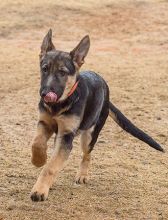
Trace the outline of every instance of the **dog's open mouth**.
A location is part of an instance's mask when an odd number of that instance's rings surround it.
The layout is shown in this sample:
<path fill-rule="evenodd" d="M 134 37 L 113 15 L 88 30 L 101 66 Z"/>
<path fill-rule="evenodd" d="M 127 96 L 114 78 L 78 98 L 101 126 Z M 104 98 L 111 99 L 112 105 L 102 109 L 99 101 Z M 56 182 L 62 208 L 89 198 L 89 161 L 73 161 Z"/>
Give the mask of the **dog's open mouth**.
<path fill-rule="evenodd" d="M 44 101 L 47 103 L 56 103 L 58 100 L 58 96 L 53 92 L 49 92 L 49 94 L 48 92 L 44 98 Z"/>

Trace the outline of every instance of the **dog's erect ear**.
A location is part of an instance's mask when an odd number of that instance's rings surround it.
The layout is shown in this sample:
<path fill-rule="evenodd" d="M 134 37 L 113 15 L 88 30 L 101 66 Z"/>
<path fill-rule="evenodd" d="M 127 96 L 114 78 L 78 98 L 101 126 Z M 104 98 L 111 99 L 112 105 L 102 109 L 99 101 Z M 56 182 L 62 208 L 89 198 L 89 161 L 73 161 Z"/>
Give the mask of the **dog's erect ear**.
<path fill-rule="evenodd" d="M 55 47 L 52 42 L 52 30 L 50 29 L 47 34 L 44 38 L 42 43 L 41 48 L 40 58 L 46 53 L 49 51 L 53 50 L 54 48 L 55 50 Z"/>
<path fill-rule="evenodd" d="M 71 56 L 73 60 L 78 66 L 78 67 L 82 67 L 81 66 L 84 62 L 84 58 L 85 58 L 89 50 L 90 46 L 90 39 L 88 35 L 84 37 L 80 42 L 70 53 Z"/>

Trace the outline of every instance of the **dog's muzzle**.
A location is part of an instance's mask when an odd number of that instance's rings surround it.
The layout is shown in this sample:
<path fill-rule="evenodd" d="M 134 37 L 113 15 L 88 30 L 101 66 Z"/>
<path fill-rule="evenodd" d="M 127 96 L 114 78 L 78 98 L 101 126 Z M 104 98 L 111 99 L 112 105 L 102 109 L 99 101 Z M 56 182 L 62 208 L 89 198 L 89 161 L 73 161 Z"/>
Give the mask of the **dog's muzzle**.
<path fill-rule="evenodd" d="M 44 101 L 47 103 L 53 103 L 57 102 L 58 98 L 58 97 L 54 92 L 51 92 L 47 93 L 44 97 Z"/>

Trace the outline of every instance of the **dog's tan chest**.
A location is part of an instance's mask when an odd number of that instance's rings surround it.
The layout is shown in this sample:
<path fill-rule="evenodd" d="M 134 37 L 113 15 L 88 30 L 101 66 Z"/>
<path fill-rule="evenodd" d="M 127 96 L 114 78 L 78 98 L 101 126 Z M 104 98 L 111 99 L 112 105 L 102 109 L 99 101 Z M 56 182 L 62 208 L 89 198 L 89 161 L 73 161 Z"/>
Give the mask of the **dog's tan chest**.
<path fill-rule="evenodd" d="M 58 126 L 58 130 L 61 132 L 72 132 L 77 131 L 78 128 L 80 123 L 80 118 L 77 116 L 71 115 L 73 116 L 58 115 L 60 116 L 54 116 L 53 118 L 57 124 Z"/>

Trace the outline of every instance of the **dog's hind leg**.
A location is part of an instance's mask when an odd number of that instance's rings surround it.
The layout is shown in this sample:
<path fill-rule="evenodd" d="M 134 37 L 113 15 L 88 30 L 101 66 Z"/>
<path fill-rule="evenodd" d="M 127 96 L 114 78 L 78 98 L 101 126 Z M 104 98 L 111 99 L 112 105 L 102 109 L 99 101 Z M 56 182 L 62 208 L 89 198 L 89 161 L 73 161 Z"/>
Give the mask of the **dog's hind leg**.
<path fill-rule="evenodd" d="M 98 122 L 97 122 L 93 132 L 92 133 L 92 139 L 90 143 L 90 151 L 92 151 L 94 147 L 95 143 L 96 144 L 99 134 L 103 127 L 105 123 L 109 113 L 109 110 L 108 105 L 104 105 L 104 106 L 100 115 Z"/>
<path fill-rule="evenodd" d="M 88 169 L 90 164 L 91 156 L 90 147 L 89 145 L 92 139 L 92 135 L 91 135 L 94 129 L 94 127 L 91 127 L 91 128 L 87 130 L 82 132 L 81 137 L 81 146 L 83 154 L 82 155 L 82 160 L 80 164 L 79 171 L 77 174 L 76 179 L 77 180 L 75 180 L 77 184 L 86 183 L 87 181 Z"/>
<path fill-rule="evenodd" d="M 77 184 L 86 183 L 87 181 L 88 169 L 90 164 L 91 156 L 91 152 L 93 149 L 98 137 L 100 132 L 103 127 L 108 116 L 109 112 L 108 106 L 104 105 L 104 106 L 101 113 L 99 118 L 98 121 L 95 126 L 93 126 L 89 129 L 83 132 L 81 136 L 81 145 L 83 153 L 82 160 L 80 164 L 79 171 L 76 177 L 76 182 Z"/>

